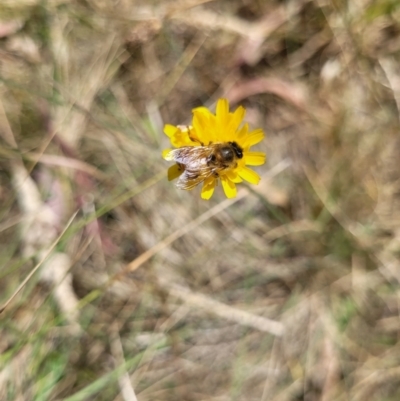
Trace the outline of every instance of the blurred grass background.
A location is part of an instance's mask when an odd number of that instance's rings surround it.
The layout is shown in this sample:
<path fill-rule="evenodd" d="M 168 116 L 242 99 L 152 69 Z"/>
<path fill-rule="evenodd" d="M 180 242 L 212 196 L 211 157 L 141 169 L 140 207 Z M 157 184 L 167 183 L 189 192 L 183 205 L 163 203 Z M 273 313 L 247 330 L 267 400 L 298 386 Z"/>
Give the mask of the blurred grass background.
<path fill-rule="evenodd" d="M 400 399 L 400 265 L 400 158 L 399 123 L 400 97 L 400 3 L 394 0 L 216 0 L 148 1 L 114 0 L 1 0 L 0 7 L 0 303 L 4 304 L 39 262 L 39 269 L 0 315 L 0 400 L 213 400 L 396 401 Z M 228 97 L 233 108 L 244 104 L 251 128 L 263 128 L 268 137 L 257 147 L 268 154 L 268 164 L 256 169 L 263 177 L 260 186 L 244 189 L 235 201 L 226 200 L 220 187 L 210 202 L 200 200 L 199 191 L 180 191 L 165 179 L 168 163 L 161 159 L 161 150 L 169 146 L 163 124 L 190 124 L 192 108 L 202 105 L 212 108 L 219 97 Z M 80 210 L 62 238 L 58 237 L 76 210 Z"/>

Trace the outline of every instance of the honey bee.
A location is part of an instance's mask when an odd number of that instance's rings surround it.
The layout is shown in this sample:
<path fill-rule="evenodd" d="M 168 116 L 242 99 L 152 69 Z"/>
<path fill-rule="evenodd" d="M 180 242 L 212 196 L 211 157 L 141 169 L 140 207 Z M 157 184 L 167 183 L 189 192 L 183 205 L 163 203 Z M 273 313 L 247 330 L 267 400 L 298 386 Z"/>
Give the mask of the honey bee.
<path fill-rule="evenodd" d="M 181 189 L 190 190 L 211 176 L 218 178 L 221 172 L 237 167 L 237 160 L 243 159 L 243 149 L 235 142 L 224 142 L 222 143 L 212 143 L 208 145 L 194 146 L 186 146 L 173 150 L 166 155 L 166 160 L 175 161 L 180 169 L 183 171 L 178 180 L 176 186 Z"/>

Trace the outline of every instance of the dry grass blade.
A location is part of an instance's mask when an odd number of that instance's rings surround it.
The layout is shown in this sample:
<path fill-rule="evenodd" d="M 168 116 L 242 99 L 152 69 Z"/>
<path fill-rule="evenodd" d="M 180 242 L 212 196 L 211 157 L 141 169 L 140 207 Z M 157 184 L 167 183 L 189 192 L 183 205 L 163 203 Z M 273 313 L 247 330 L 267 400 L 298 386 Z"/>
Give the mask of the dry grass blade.
<path fill-rule="evenodd" d="M 0 290 L 8 299 L 1 308 L 0 349 L 0 400 L 163 400 L 326 400 L 398 401 L 400 397 L 399 377 L 400 207 L 399 133 L 400 87 L 400 2 L 392 0 L 373 1 L 277 0 L 82 1 L 0 0 Z M 170 127 L 189 123 L 193 114 L 212 141 L 240 122 L 241 107 L 228 127 L 225 118 L 208 118 L 204 108 L 226 117 L 224 103 L 217 97 L 227 97 L 231 111 L 242 105 L 251 135 L 242 144 L 246 167 L 237 166 L 238 198 L 222 198 L 228 182 L 216 189 L 208 203 L 195 192 L 181 191 L 166 179 L 168 163 L 160 157 L 162 150 L 181 141 Z M 65 222 L 75 210 L 82 210 L 86 218 L 75 221 L 58 245 Z M 201 194 L 210 196 L 215 177 Z M 261 175 L 260 185 L 246 187 L 241 179 L 256 183 Z"/>
<path fill-rule="evenodd" d="M 121 394 L 124 401 L 137 401 L 137 398 L 129 376 L 128 372 L 123 373 L 118 379 L 119 384 L 121 388 Z M 123 350 L 120 338 L 117 331 L 115 327 L 112 331 L 110 346 L 111 347 L 111 351 L 116 361 L 116 366 L 123 366 L 124 360 Z"/>
<path fill-rule="evenodd" d="M 236 198 L 230 199 L 226 199 L 181 228 L 175 231 L 162 241 L 157 244 L 153 247 L 142 254 L 137 258 L 128 264 L 124 271 L 117 276 L 129 271 L 134 271 L 156 254 L 167 247 L 175 241 L 201 224 L 224 210 L 230 206 L 236 203 L 249 194 L 249 190 L 243 189 L 238 192 L 238 193 Z M 289 166 L 288 162 L 285 160 L 273 168 L 269 173 L 265 174 L 264 179 L 270 179 L 285 170 Z"/>
<path fill-rule="evenodd" d="M 14 292 L 4 304 L 0 308 L 0 313 L 2 313 L 28 282 L 32 277 L 35 273 L 51 254 L 63 236 L 70 226 L 77 215 L 78 211 L 76 211 L 71 217 L 65 226 L 62 232 L 44 253 L 41 259 L 22 282 Z"/>
<path fill-rule="evenodd" d="M 284 333 L 284 325 L 281 323 L 270 319 L 252 314 L 224 304 L 202 294 L 194 293 L 187 289 L 177 285 L 164 283 L 165 286 L 171 295 L 180 299 L 188 305 L 205 310 L 212 314 L 244 326 L 250 327 L 261 331 L 270 333 L 276 336 L 282 336 Z"/>

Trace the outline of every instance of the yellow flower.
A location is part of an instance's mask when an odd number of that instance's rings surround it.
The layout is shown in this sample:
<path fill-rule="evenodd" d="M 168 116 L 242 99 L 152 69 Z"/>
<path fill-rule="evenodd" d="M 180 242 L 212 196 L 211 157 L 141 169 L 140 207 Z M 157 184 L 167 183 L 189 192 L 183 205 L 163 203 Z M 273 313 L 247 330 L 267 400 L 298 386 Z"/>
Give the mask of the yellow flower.
<path fill-rule="evenodd" d="M 249 131 L 248 124 L 242 124 L 245 113 L 244 107 L 240 106 L 233 112 L 229 112 L 229 102 L 225 99 L 218 99 L 215 116 L 206 107 L 200 107 L 193 110 L 193 120 L 191 126 L 179 126 L 165 125 L 164 132 L 170 139 L 172 145 L 182 151 L 167 149 L 162 152 L 165 160 L 175 160 L 176 164 L 168 169 L 168 180 L 173 180 L 184 174 L 190 177 L 184 176 L 185 185 L 183 189 L 190 189 L 202 181 L 203 187 L 201 193 L 202 199 L 210 199 L 220 178 L 226 196 L 231 199 L 237 195 L 236 184 L 245 180 L 253 184 L 258 184 L 260 180 L 259 175 L 246 166 L 257 166 L 265 163 L 265 153 L 261 152 L 250 151 L 250 147 L 258 143 L 264 138 L 264 132 L 260 129 Z M 182 162 L 182 158 L 178 157 L 179 152 L 191 153 L 196 155 L 210 153 L 212 149 L 224 144 L 228 146 L 234 146 L 234 150 L 237 149 L 237 156 L 234 163 L 228 163 L 217 168 L 210 168 L 211 159 L 216 167 L 215 159 L 205 158 L 198 160 L 192 160 L 190 166 Z M 193 166 L 200 166 L 202 173 L 195 174 Z M 193 151 L 193 147 L 203 147 Z M 187 184 L 191 179 L 194 185 Z"/>

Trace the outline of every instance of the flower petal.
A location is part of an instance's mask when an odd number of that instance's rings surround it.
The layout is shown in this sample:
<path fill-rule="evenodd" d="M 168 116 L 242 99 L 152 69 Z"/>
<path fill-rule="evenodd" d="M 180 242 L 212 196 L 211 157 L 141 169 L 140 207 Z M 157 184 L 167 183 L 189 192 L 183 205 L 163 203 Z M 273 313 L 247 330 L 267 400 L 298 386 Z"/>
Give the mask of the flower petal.
<path fill-rule="evenodd" d="M 238 144 L 244 148 L 247 144 L 246 142 L 246 138 L 248 134 L 248 124 L 246 123 L 237 131 L 236 136 L 236 140 Z"/>
<path fill-rule="evenodd" d="M 192 126 L 184 126 L 182 125 L 174 126 L 166 124 L 163 130 L 170 139 L 172 145 L 177 148 L 184 146 L 198 146 L 201 144 L 197 137 L 197 133 Z"/>
<path fill-rule="evenodd" d="M 177 148 L 185 146 L 196 146 L 196 142 L 193 142 L 190 138 L 189 134 L 189 130 L 185 127 L 186 128 L 182 129 L 178 127 L 178 130 L 171 136 L 170 140 L 172 145 Z"/>
<path fill-rule="evenodd" d="M 215 140 L 218 142 L 226 142 L 230 139 L 228 139 L 231 135 L 229 131 L 229 120 L 230 122 L 229 104 L 226 99 L 219 99 L 216 106 L 216 113 L 215 118 L 216 122 L 214 130 L 214 135 L 216 136 Z"/>
<path fill-rule="evenodd" d="M 235 170 L 231 170 L 225 173 L 225 174 L 231 181 L 235 183 L 239 183 L 243 181 Z"/>
<path fill-rule="evenodd" d="M 207 145 L 214 140 L 212 133 L 213 131 L 212 117 L 211 113 L 206 109 L 207 113 L 204 112 L 203 108 L 198 108 L 193 110 L 193 126 L 197 137 L 201 143 Z"/>
<path fill-rule="evenodd" d="M 250 183 L 253 184 L 257 185 L 259 182 L 261 178 L 260 177 L 256 172 L 246 167 L 242 167 L 238 172 L 239 176 Z"/>
<path fill-rule="evenodd" d="M 168 157 L 169 153 L 173 150 L 171 149 L 166 149 L 162 151 L 162 155 L 163 159 L 168 160 L 172 160 Z"/>
<path fill-rule="evenodd" d="M 197 146 L 201 144 L 202 142 L 198 137 L 197 133 L 193 126 L 185 126 L 184 128 L 178 127 L 180 128 L 182 133 L 187 135 L 188 140 L 192 143 L 188 146 Z"/>
<path fill-rule="evenodd" d="M 183 169 L 177 164 L 176 164 L 168 168 L 168 181 L 171 181 L 177 178 L 183 173 Z"/>
<path fill-rule="evenodd" d="M 226 125 L 229 113 L 229 104 L 227 99 L 219 99 L 217 103 L 216 110 L 216 116 L 218 120 L 222 123 L 225 123 L 225 127 Z"/>
<path fill-rule="evenodd" d="M 207 108 L 203 106 L 199 106 L 194 109 L 192 109 L 192 112 L 195 113 L 195 112 L 197 113 L 201 113 L 207 116 L 213 115 L 212 114 Z"/>
<path fill-rule="evenodd" d="M 237 193 L 237 191 L 235 183 L 229 179 L 226 175 L 220 177 L 223 189 L 225 194 L 227 198 L 232 198 L 236 197 Z"/>
<path fill-rule="evenodd" d="M 249 151 L 244 153 L 245 164 L 248 165 L 256 166 L 261 165 L 265 163 L 266 156 L 265 153 L 261 152 L 255 152 Z"/>
<path fill-rule="evenodd" d="M 175 126 L 168 124 L 167 123 L 164 127 L 164 132 L 168 137 L 172 137 L 178 130 L 179 132 L 179 128 Z"/>
<path fill-rule="evenodd" d="M 260 142 L 264 137 L 265 136 L 263 131 L 262 129 L 258 129 L 248 133 L 248 134 L 245 139 L 245 142 L 244 147 L 246 147 L 248 148 Z"/>
<path fill-rule="evenodd" d="M 206 200 L 210 199 L 212 195 L 213 195 L 217 180 L 213 177 L 209 177 L 204 181 L 201 193 L 201 198 Z"/>
<path fill-rule="evenodd" d="M 234 141 L 239 133 L 238 128 L 241 123 L 242 122 L 246 112 L 245 108 L 241 106 L 240 106 L 232 113 L 230 113 L 230 120 L 228 128 L 227 126 L 227 131 L 229 134 L 230 138 L 227 138 L 231 141 Z"/>

